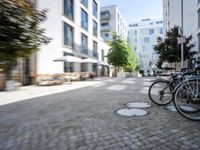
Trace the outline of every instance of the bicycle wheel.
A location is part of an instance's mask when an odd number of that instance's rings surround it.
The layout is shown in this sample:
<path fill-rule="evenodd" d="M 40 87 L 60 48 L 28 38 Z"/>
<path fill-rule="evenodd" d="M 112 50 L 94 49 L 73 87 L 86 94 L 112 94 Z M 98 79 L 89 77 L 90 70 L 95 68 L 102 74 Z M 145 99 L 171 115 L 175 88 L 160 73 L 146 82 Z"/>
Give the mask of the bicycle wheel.
<path fill-rule="evenodd" d="M 160 106 L 163 106 L 168 104 L 172 101 L 173 97 L 172 94 L 173 88 L 170 84 L 169 81 L 165 80 L 159 80 L 154 82 L 153 82 L 151 86 L 149 88 L 148 95 L 151 101 L 156 104 Z"/>
<path fill-rule="evenodd" d="M 174 100 L 174 104 L 178 112 L 184 117 L 190 120 L 195 121 L 200 121 L 200 82 L 196 80 L 189 80 L 184 82 L 180 85 L 178 86 L 176 91 L 175 94 Z"/>

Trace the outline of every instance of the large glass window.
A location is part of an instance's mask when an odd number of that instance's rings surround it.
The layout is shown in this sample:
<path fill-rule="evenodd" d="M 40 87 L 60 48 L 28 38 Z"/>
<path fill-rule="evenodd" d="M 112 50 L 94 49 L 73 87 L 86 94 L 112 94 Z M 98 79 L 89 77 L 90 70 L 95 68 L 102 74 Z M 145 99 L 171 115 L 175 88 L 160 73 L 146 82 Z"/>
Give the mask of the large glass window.
<path fill-rule="evenodd" d="M 93 41 L 93 56 L 96 57 L 97 57 L 97 42 L 95 41 Z"/>
<path fill-rule="evenodd" d="M 72 72 L 74 71 L 73 67 L 74 69 L 73 64 L 75 63 L 69 62 L 64 62 L 64 72 Z M 66 52 L 64 52 L 64 56 L 70 55 L 71 56 L 73 55 Z"/>
<path fill-rule="evenodd" d="M 96 18 L 97 16 L 97 10 L 98 12 L 97 8 L 97 4 L 95 0 L 93 0 L 93 14 Z"/>
<path fill-rule="evenodd" d="M 105 62 L 104 61 L 104 50 L 101 50 L 101 61 Z"/>
<path fill-rule="evenodd" d="M 64 0 L 64 15 L 70 19 L 73 20 L 73 0 Z"/>
<path fill-rule="evenodd" d="M 163 28 L 160 28 L 160 34 L 163 34 Z"/>
<path fill-rule="evenodd" d="M 149 33 L 150 35 L 154 34 L 154 29 L 149 29 Z"/>
<path fill-rule="evenodd" d="M 97 29 L 97 25 L 96 21 L 93 20 L 93 35 L 97 37 L 98 30 Z"/>
<path fill-rule="evenodd" d="M 150 41 L 149 37 L 145 37 L 144 40 L 144 42 L 145 44 L 150 42 Z"/>
<path fill-rule="evenodd" d="M 88 40 L 86 35 L 82 34 L 81 35 L 81 52 L 87 54 L 88 54 Z"/>
<path fill-rule="evenodd" d="M 97 73 L 97 64 L 93 64 L 92 67 L 93 68 L 93 72 Z"/>
<path fill-rule="evenodd" d="M 67 24 L 65 22 L 64 24 L 64 45 L 68 46 L 72 48 L 73 46 L 73 28 Z"/>
<path fill-rule="evenodd" d="M 81 3 L 86 7 L 88 7 L 88 0 L 81 0 Z"/>
<path fill-rule="evenodd" d="M 85 29 L 86 30 L 88 30 L 88 16 L 86 12 L 82 9 L 81 12 L 81 27 Z"/>

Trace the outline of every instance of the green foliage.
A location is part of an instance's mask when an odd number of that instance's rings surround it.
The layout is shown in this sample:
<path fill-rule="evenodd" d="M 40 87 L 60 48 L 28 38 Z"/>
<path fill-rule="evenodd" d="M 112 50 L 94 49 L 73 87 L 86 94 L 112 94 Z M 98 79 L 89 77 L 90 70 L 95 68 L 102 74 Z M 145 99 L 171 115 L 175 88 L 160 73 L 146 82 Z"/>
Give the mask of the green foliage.
<path fill-rule="evenodd" d="M 44 43 L 48 43 L 51 39 L 44 36 L 44 29 L 39 28 L 39 24 L 45 20 L 46 18 L 46 11 L 38 11 L 34 8 L 34 4 L 29 0 L 1 0 L 0 3 L 0 57 L 0 61 L 5 61 L 14 62 L 20 57 L 28 57 L 32 52 L 37 51 L 40 45 Z"/>
<path fill-rule="evenodd" d="M 137 65 L 137 61 L 136 57 L 131 50 L 127 43 L 118 35 L 114 33 L 112 37 L 113 40 L 112 40 L 110 44 L 111 48 L 108 53 L 108 55 L 107 55 L 109 63 L 113 65 L 113 66 L 117 68 L 121 68 L 121 67 L 125 69 L 126 70 L 131 71 L 135 69 Z"/>
<path fill-rule="evenodd" d="M 170 31 L 166 33 L 166 37 L 167 38 L 163 39 L 160 37 L 157 38 L 157 44 L 154 48 L 155 52 L 159 55 L 159 60 L 158 62 L 159 68 L 163 61 L 164 63 L 165 61 L 170 63 L 174 62 L 178 62 L 181 61 L 181 47 L 180 43 L 178 46 L 177 42 L 177 38 L 182 36 L 179 33 L 179 27 L 175 27 L 170 30 Z M 186 43 L 184 43 L 184 60 L 191 58 L 192 56 L 196 54 L 196 52 L 190 50 L 196 45 L 194 43 L 190 44 L 191 39 L 192 41 L 192 36 L 190 36 L 186 38 Z"/>
<path fill-rule="evenodd" d="M 126 63 L 127 65 L 128 59 L 129 52 L 127 50 L 127 46 L 122 38 L 116 34 L 113 34 L 112 39 L 113 39 L 110 44 L 111 48 L 108 53 L 108 59 L 109 63 L 113 65 L 115 67 L 123 67 Z"/>
<path fill-rule="evenodd" d="M 125 71 L 131 72 L 135 70 L 139 64 L 138 63 L 137 57 L 136 56 L 132 51 L 130 47 L 127 48 L 129 49 L 127 49 L 129 53 L 128 58 L 128 63 L 125 65 L 124 66 Z"/>

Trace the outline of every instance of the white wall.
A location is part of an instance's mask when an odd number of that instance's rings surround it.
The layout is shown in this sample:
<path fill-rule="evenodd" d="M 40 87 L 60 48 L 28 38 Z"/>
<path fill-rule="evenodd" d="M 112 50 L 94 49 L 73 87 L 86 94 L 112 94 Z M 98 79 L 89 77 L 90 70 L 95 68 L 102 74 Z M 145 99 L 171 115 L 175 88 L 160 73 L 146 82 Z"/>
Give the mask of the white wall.
<path fill-rule="evenodd" d="M 38 53 L 37 62 L 37 72 L 38 74 L 49 73 L 49 74 L 57 72 L 58 73 L 59 73 L 63 72 L 63 68 L 60 62 L 54 62 L 53 60 L 57 58 L 62 56 L 62 48 L 61 50 L 63 40 L 63 36 L 61 36 L 63 26 L 61 17 L 62 9 L 62 0 L 52 1 L 48 1 L 48 3 L 44 0 L 40 0 L 38 1 L 37 2 L 37 7 L 40 11 L 41 10 L 48 8 L 47 19 L 41 26 L 41 27 L 46 29 L 46 35 L 51 38 L 52 38 L 52 41 L 47 45 L 43 45 Z"/>
<path fill-rule="evenodd" d="M 93 14 L 92 4 L 93 0 L 88 0 L 88 8 L 86 8 L 81 4 L 80 0 L 74 0 L 74 21 L 69 20 L 68 18 L 63 15 L 63 8 L 64 8 L 63 4 L 63 0 L 37 0 L 37 8 L 40 10 L 48 8 L 47 19 L 41 26 L 42 27 L 46 29 L 46 34 L 47 36 L 52 38 L 52 41 L 47 45 L 45 45 L 41 46 L 40 50 L 37 54 L 37 73 L 40 74 L 44 74 L 63 73 L 64 71 L 64 63 L 62 62 L 58 62 L 52 61 L 58 58 L 63 56 L 63 51 L 73 54 L 78 57 L 83 58 L 93 57 L 92 54 L 93 54 L 92 49 L 93 51 L 93 41 L 96 41 L 98 46 L 98 52 L 100 48 L 99 42 L 100 32 L 99 18 L 100 20 L 100 7 L 99 0 L 96 0 L 96 1 L 98 5 L 98 18 L 94 17 Z M 75 45 L 74 49 L 71 49 L 66 46 L 64 46 L 64 22 L 68 24 L 73 27 L 74 35 L 74 39 Z M 81 46 L 81 33 L 85 34 L 88 38 L 88 49 L 90 50 L 88 55 L 84 54 L 81 53 L 80 44 Z M 88 31 L 85 31 L 85 30 L 81 28 L 81 8 L 85 10 L 86 13 L 87 11 L 88 17 Z M 94 37 L 93 34 L 93 21 L 94 19 L 97 23 L 98 27 L 98 37 Z M 81 63 L 74 63 L 74 70 L 75 72 L 79 72 L 81 71 L 80 64 Z M 88 64 L 88 71 L 92 71 L 92 64 Z"/>
<path fill-rule="evenodd" d="M 192 34 L 193 38 L 192 42 L 197 42 L 197 25 L 198 23 L 197 18 L 198 20 L 197 11 L 197 0 L 183 0 L 183 32 L 184 36 L 188 36 Z M 163 0 L 163 7 L 164 27 L 166 31 L 169 30 L 175 26 L 177 26 L 181 27 L 181 0 Z M 193 50 L 197 50 L 197 47 L 194 47 Z M 168 27 L 168 23 L 169 21 L 169 25 Z M 169 6 L 168 4 L 169 2 Z"/>

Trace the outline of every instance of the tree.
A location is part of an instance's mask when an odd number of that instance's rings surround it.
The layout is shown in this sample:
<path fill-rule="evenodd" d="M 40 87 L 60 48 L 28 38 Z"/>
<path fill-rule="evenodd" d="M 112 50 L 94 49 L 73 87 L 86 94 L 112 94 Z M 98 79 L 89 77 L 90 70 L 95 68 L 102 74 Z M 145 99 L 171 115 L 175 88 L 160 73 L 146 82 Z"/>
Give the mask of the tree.
<path fill-rule="evenodd" d="M 108 58 L 109 63 L 113 65 L 114 67 L 118 68 L 122 67 L 127 64 L 128 64 L 128 61 L 129 53 L 127 45 L 123 39 L 118 35 L 115 32 L 112 37 L 112 40 L 110 44 L 111 48 L 109 51 L 107 56 Z"/>
<path fill-rule="evenodd" d="M 159 58 L 159 66 L 164 62 L 166 61 L 170 63 L 175 62 L 180 62 L 181 60 L 181 45 L 178 45 L 177 42 L 177 38 L 182 36 L 179 33 L 179 27 L 175 27 L 166 33 L 166 38 L 164 39 L 160 37 L 157 38 L 157 44 L 154 48 L 155 52 L 158 54 Z M 186 38 L 186 43 L 184 43 L 184 60 L 189 59 L 194 55 L 196 54 L 196 52 L 191 50 L 195 45 L 194 43 L 190 43 L 192 39 L 192 36 L 190 36 Z"/>
<path fill-rule="evenodd" d="M 135 70 L 138 66 L 138 61 L 136 56 L 132 51 L 130 47 L 128 47 L 128 50 L 127 48 L 129 54 L 128 57 L 128 62 L 125 66 L 124 64 L 124 69 L 129 72 L 131 72 Z"/>
<path fill-rule="evenodd" d="M 25 0 L 21 1 L 17 0 L 1 0 L 0 3 L 0 57 L 0 61 L 8 62 L 7 63 L 9 68 L 13 63 L 15 63 L 18 58 L 23 57 L 27 57 L 32 53 L 36 51 L 37 51 L 41 44 L 47 43 L 51 40 L 50 39 L 44 35 L 44 29 L 39 28 L 39 24 L 45 20 L 46 18 L 46 10 L 41 11 L 37 11 L 34 6 L 34 2 L 33 4 L 30 0 Z"/>

